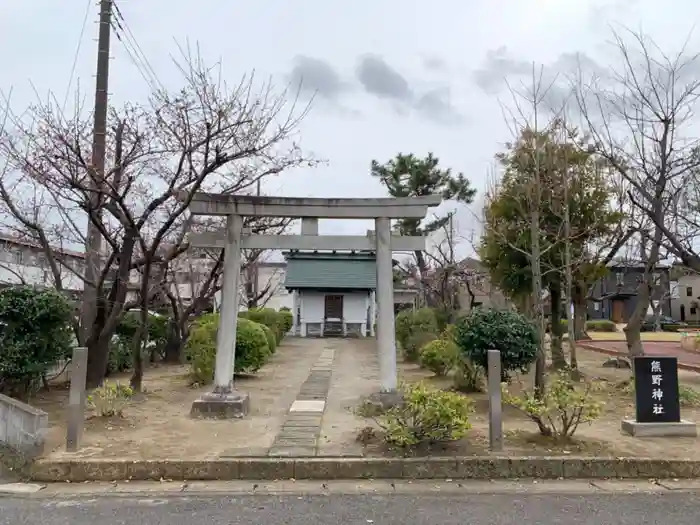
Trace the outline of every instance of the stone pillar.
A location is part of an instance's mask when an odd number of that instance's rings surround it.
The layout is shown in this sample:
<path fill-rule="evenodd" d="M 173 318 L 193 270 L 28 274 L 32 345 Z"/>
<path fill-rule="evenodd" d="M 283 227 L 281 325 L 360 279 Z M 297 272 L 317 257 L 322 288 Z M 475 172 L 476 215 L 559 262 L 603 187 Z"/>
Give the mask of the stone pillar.
<path fill-rule="evenodd" d="M 376 312 L 376 291 L 372 290 L 370 293 L 370 324 L 369 328 L 370 336 L 373 337 L 377 334 L 375 334 Z"/>
<path fill-rule="evenodd" d="M 391 232 L 390 219 L 386 218 L 375 218 L 377 285 L 376 295 L 378 306 L 377 333 L 377 340 L 379 357 L 381 392 L 392 392 L 396 390 L 397 382 L 396 348 L 395 343 L 395 324 L 393 302 L 393 269 L 391 243 Z"/>
<path fill-rule="evenodd" d="M 192 416 L 219 418 L 237 418 L 247 414 L 249 407 L 249 399 L 248 394 L 234 391 L 232 382 L 235 360 L 235 353 L 238 307 L 239 307 L 241 258 L 240 245 L 242 230 L 242 217 L 238 215 L 227 216 L 226 241 L 224 257 L 223 284 L 221 292 L 222 302 L 219 313 L 219 323 L 215 366 L 214 387 L 213 392 L 202 396 L 193 403 L 191 412 Z"/>
<path fill-rule="evenodd" d="M 301 231 L 301 235 L 311 235 L 315 236 L 318 235 L 318 218 L 302 218 Z"/>
<path fill-rule="evenodd" d="M 298 326 L 299 320 L 297 315 L 298 309 L 298 292 L 295 288 L 292 293 L 293 297 L 292 300 L 292 309 L 293 319 L 292 332 L 294 336 L 298 335 Z"/>

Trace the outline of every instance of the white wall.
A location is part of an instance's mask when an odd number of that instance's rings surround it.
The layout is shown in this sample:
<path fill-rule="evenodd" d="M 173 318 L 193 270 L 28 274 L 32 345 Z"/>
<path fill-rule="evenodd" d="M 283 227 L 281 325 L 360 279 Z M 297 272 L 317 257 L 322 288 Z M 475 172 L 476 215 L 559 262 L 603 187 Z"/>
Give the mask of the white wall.
<path fill-rule="evenodd" d="M 301 317 L 300 322 L 305 323 L 320 323 L 324 321 L 325 307 L 325 293 L 321 292 L 300 291 L 301 309 Z M 343 320 L 347 323 L 362 323 L 366 322 L 367 312 L 367 308 L 369 304 L 367 293 L 359 292 L 343 293 Z"/>
<path fill-rule="evenodd" d="M 318 292 L 300 291 L 301 314 L 300 323 L 322 323 L 324 320 L 325 294 Z"/>

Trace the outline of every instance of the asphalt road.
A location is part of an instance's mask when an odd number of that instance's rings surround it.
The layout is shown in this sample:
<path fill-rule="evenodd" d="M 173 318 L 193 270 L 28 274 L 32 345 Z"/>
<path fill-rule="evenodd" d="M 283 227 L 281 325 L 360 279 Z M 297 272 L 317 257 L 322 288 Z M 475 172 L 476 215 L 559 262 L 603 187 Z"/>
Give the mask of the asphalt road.
<path fill-rule="evenodd" d="M 674 493 L 640 494 L 600 494 L 572 495 L 525 494 L 425 496 L 389 495 L 270 496 L 266 495 L 236 496 L 190 496 L 157 498 L 111 497 L 72 499 L 0 499 L 0 525 L 50 524 L 55 525 L 124 525 L 128 524 L 151 525 L 329 525 L 339 523 L 346 525 L 364 525 L 371 523 L 378 525 L 555 525 L 640 525 L 697 525 L 700 521 L 700 503 L 694 494 Z"/>

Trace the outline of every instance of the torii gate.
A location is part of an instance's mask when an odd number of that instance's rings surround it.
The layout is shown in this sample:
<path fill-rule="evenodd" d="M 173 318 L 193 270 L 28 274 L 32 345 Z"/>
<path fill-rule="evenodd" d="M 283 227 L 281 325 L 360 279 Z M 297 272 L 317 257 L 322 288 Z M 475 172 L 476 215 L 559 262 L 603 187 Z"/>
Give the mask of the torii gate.
<path fill-rule="evenodd" d="M 425 238 L 421 236 L 400 236 L 391 234 L 391 220 L 405 218 L 424 219 L 429 207 L 437 206 L 443 201 L 439 195 L 408 198 L 340 199 L 269 197 L 202 193 L 195 193 L 190 206 L 190 212 L 195 215 L 227 216 L 226 232 L 193 234 L 189 238 L 192 247 L 225 249 L 221 308 L 217 342 L 214 385 L 213 391 L 204 395 L 193 403 L 191 415 L 224 418 L 241 417 L 248 413 L 249 397 L 247 393 L 234 390 L 232 381 L 234 368 L 241 260 L 241 249 L 356 250 L 376 251 L 377 281 L 376 297 L 377 307 L 377 335 L 381 385 L 380 392 L 394 392 L 397 386 L 397 375 L 393 292 L 392 251 L 413 251 L 425 249 Z M 243 216 L 302 218 L 302 235 L 252 235 L 242 231 Z M 318 236 L 318 222 L 319 218 L 342 219 L 375 219 L 375 236 Z"/>

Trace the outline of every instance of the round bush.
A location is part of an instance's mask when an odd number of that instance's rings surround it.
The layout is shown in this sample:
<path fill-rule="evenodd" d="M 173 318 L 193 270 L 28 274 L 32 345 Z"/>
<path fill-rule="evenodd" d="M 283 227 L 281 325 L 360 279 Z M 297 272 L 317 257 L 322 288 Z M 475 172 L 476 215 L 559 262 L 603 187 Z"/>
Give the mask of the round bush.
<path fill-rule="evenodd" d="M 396 316 L 395 325 L 396 338 L 400 345 L 405 349 L 409 343 L 409 339 L 415 334 L 420 333 L 430 333 L 437 334 L 438 330 L 438 324 L 434 311 L 428 308 L 422 308 L 417 310 L 403 310 Z"/>
<path fill-rule="evenodd" d="M 434 333 L 428 332 L 418 332 L 411 335 L 403 348 L 403 355 L 405 360 L 409 362 L 414 362 L 418 361 L 420 354 L 420 350 L 427 344 L 437 339 L 437 337 Z"/>
<path fill-rule="evenodd" d="M 216 339 L 219 319 L 217 314 L 206 314 L 197 319 L 191 328 L 185 349 L 187 359 L 190 364 L 190 378 L 193 383 L 204 385 L 211 383 L 214 377 L 215 360 L 216 352 Z"/>
<path fill-rule="evenodd" d="M 421 348 L 420 353 L 420 363 L 422 367 L 433 372 L 436 376 L 445 376 L 454 366 L 458 356 L 459 351 L 455 343 L 451 341 L 442 339 L 438 339 L 430 342 Z"/>
<path fill-rule="evenodd" d="M 512 372 L 519 371 L 525 374 L 529 367 L 536 359 L 538 348 L 537 332 L 534 324 L 522 315 L 511 311 L 503 311 L 478 308 L 472 310 L 469 315 L 461 319 L 456 328 L 455 341 L 463 355 L 475 364 L 487 371 L 487 350 L 494 349 L 501 351 L 502 379 L 507 380 Z"/>
<path fill-rule="evenodd" d="M 275 335 L 269 327 L 261 324 L 260 325 L 265 333 L 266 338 L 270 352 L 272 353 L 276 350 L 277 344 L 277 340 Z"/>
<path fill-rule="evenodd" d="M 72 352 L 70 325 L 73 308 L 65 296 L 53 290 L 43 290 L 32 287 L 14 286 L 0 290 L 0 391 L 10 396 L 24 399 L 33 393 L 41 384 L 41 379 L 53 365 L 62 360 L 70 357 Z"/>
<path fill-rule="evenodd" d="M 293 315 L 290 310 L 286 310 L 280 309 L 278 316 L 281 321 L 284 330 L 284 334 L 288 333 L 291 329 L 293 325 Z"/>
<path fill-rule="evenodd" d="M 252 373 L 258 371 L 267 361 L 271 353 L 267 340 L 263 326 L 259 323 L 243 318 L 238 319 L 236 336 L 235 363 L 234 372 L 245 372 Z"/>
<path fill-rule="evenodd" d="M 250 309 L 239 313 L 239 317 L 244 318 L 269 327 L 275 335 L 277 342 L 279 343 L 285 334 L 284 326 L 282 317 L 279 312 L 269 308 L 252 308 Z"/>

